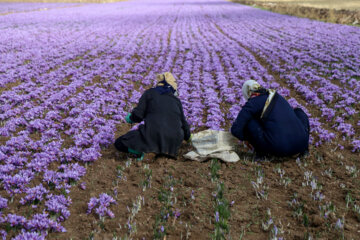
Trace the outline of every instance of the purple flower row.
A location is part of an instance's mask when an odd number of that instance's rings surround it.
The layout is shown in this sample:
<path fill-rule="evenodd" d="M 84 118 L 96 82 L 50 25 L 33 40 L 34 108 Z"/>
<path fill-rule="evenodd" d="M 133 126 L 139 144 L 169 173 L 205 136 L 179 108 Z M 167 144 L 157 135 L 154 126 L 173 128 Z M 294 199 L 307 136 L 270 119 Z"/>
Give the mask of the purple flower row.
<path fill-rule="evenodd" d="M 97 160 L 101 155 L 102 148 L 109 146 L 114 141 L 116 128 L 138 100 L 144 90 L 154 84 L 156 72 L 173 71 L 179 82 L 179 96 L 183 104 L 185 113 L 193 129 L 204 127 L 215 129 L 227 129 L 244 103 L 241 93 L 242 83 L 248 79 L 255 79 L 265 87 L 277 89 L 295 107 L 300 106 L 309 114 L 312 133 L 312 141 L 316 145 L 336 139 L 352 145 L 354 151 L 360 151 L 360 141 L 356 126 L 360 121 L 358 113 L 359 89 L 360 50 L 355 47 L 360 34 L 360 30 L 354 27 L 323 23 L 275 14 L 228 2 L 219 2 L 215 5 L 205 1 L 192 4 L 185 0 L 176 0 L 172 3 L 160 0 L 157 4 L 143 1 L 93 5 L 1 16 L 0 27 L 2 34 L 0 41 L 0 87 L 12 86 L 11 90 L 0 90 L 0 136 L 7 140 L 0 145 L 0 184 L 7 193 L 0 201 L 0 210 L 7 213 L 7 199 L 21 195 L 20 203 L 43 209 L 60 223 L 69 217 L 68 207 L 72 199 L 55 197 L 54 189 L 62 190 L 66 195 L 86 172 L 82 165 Z M 42 184 L 34 186 L 32 180 L 41 176 Z M 102 214 L 107 211 L 102 208 L 98 212 Z"/>

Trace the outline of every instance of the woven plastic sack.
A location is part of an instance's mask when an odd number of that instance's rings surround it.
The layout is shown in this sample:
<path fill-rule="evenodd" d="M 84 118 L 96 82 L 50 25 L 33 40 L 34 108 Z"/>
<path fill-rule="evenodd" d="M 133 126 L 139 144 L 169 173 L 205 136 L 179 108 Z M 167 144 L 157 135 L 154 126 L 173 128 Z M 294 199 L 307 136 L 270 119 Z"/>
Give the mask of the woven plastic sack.
<path fill-rule="evenodd" d="M 196 150 L 188 153 L 183 156 L 187 159 L 194 160 L 199 162 L 204 161 L 210 158 L 217 158 L 223 161 L 228 162 L 236 162 L 240 160 L 239 157 L 234 150 L 238 144 L 238 140 L 233 136 L 229 132 L 219 131 L 209 129 L 204 131 L 199 132 L 192 135 L 192 144 Z"/>

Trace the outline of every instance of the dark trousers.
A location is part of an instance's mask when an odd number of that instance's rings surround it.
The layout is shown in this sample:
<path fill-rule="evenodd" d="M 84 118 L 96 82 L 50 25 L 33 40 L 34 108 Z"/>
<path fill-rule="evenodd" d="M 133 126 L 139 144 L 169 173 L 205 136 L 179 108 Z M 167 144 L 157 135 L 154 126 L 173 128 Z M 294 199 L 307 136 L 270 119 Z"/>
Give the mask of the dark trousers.
<path fill-rule="evenodd" d="M 128 153 L 128 147 L 124 145 L 122 141 L 122 137 L 118 137 L 120 138 L 117 138 L 114 144 L 115 147 L 118 151 Z"/>
<path fill-rule="evenodd" d="M 270 149 L 268 149 L 269 144 L 266 140 L 264 136 L 264 131 L 262 126 L 260 120 L 253 118 L 247 124 L 244 131 L 244 135 L 246 140 L 254 147 L 257 154 L 260 155 L 266 155 L 267 152 L 268 154 Z"/>

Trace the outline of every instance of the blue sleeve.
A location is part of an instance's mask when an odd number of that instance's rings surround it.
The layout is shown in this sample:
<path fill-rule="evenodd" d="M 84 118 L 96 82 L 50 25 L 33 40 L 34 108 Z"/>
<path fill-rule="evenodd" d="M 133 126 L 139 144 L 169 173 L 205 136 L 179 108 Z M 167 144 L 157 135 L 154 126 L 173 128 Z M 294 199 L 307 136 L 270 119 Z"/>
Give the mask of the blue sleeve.
<path fill-rule="evenodd" d="M 253 118 L 257 116 L 260 117 L 262 111 L 266 100 L 268 98 L 265 96 L 257 96 L 259 97 L 252 98 L 248 100 L 239 113 L 236 119 L 231 128 L 231 133 L 236 137 L 241 140 L 245 140 L 244 135 L 244 129 L 247 123 Z"/>

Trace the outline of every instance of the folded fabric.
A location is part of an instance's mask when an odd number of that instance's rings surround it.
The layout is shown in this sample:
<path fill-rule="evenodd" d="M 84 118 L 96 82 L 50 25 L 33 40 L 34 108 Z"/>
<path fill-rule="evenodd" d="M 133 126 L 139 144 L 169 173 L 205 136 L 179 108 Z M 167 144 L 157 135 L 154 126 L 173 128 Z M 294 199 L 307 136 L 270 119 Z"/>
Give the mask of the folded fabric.
<path fill-rule="evenodd" d="M 188 153 L 184 155 L 184 157 L 191 160 L 200 161 L 200 162 L 210 158 L 217 158 L 222 160 L 226 162 L 236 162 L 240 160 L 239 156 L 238 156 L 234 150 L 238 144 L 238 140 L 234 137 L 229 132 L 219 131 L 209 129 L 204 131 L 199 132 L 192 135 L 192 144 L 196 150 Z"/>

